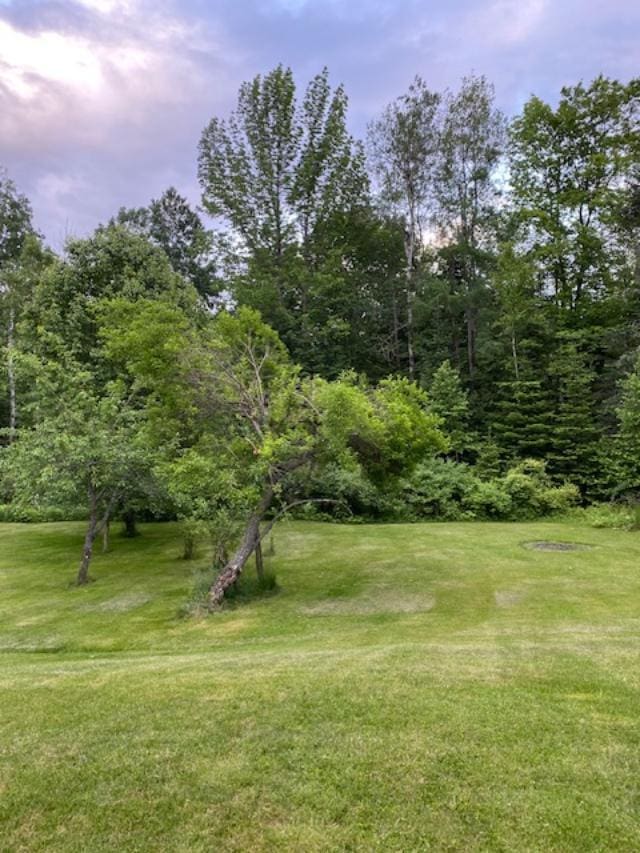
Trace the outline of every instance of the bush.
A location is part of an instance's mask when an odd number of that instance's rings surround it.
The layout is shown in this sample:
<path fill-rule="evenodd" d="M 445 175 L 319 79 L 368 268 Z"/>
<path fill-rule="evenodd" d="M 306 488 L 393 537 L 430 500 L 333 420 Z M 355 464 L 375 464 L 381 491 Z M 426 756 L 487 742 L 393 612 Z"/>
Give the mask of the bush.
<path fill-rule="evenodd" d="M 578 503 L 580 499 L 580 492 L 577 486 L 570 483 L 566 483 L 561 486 L 548 488 L 543 490 L 540 497 L 541 507 L 544 514 L 562 514 L 566 513 Z"/>
<path fill-rule="evenodd" d="M 546 471 L 545 463 L 535 460 L 525 460 L 509 469 L 504 476 L 486 480 L 481 478 L 471 466 L 437 458 L 422 462 L 403 486 L 404 518 L 437 518 L 445 520 L 492 519 L 517 520 L 567 512 L 579 499 L 578 489 L 570 483 L 555 487 Z"/>
<path fill-rule="evenodd" d="M 367 479 L 359 469 L 342 468 L 337 465 L 331 465 L 308 481 L 301 483 L 301 490 L 295 497 L 302 500 L 307 498 L 312 502 L 298 506 L 294 513 L 297 518 L 324 520 L 325 519 L 347 521 L 364 518 L 375 519 L 390 513 L 390 496 L 383 495 L 371 481 Z"/>
<path fill-rule="evenodd" d="M 607 503 L 605 504 L 595 504 L 589 507 L 577 511 L 581 517 L 591 526 L 595 528 L 630 530 L 640 530 L 639 518 L 640 512 L 640 505 L 633 505 L 625 503 Z"/>
<path fill-rule="evenodd" d="M 463 505 L 474 514 L 474 517 L 484 519 L 498 519 L 511 517 L 513 506 L 513 500 L 501 480 L 483 481 L 479 480 L 473 483 L 472 490 L 463 498 Z"/>
<path fill-rule="evenodd" d="M 84 520 L 87 515 L 80 510 L 73 512 L 65 511 L 58 507 L 33 507 L 14 504 L 0 504 L 0 522 L 27 523 L 40 523 L 79 520 Z"/>
<path fill-rule="evenodd" d="M 401 492 L 405 509 L 404 518 L 422 518 L 429 517 L 450 520 L 460 520 L 474 517 L 473 513 L 464 507 L 464 500 L 473 490 L 476 480 L 468 465 L 440 458 L 426 460 L 418 465 L 410 478 L 404 481 Z"/>
<path fill-rule="evenodd" d="M 580 496 L 579 491 L 574 485 L 566 483 L 561 486 L 555 486 L 546 471 L 546 466 L 543 461 L 527 459 L 517 464 L 508 470 L 504 478 L 504 486 L 512 501 L 511 518 L 527 519 L 556 514 L 565 513 L 577 504 Z"/>
<path fill-rule="evenodd" d="M 579 502 L 579 490 L 571 484 L 556 485 L 548 474 L 544 461 L 527 459 L 513 466 L 503 475 L 487 477 L 487 468 L 479 469 L 468 464 L 441 457 L 433 457 L 421 461 L 409 476 L 383 492 L 364 477 L 360 471 L 333 466 L 310 481 L 301 482 L 294 498 L 330 499 L 332 503 L 316 502 L 302 505 L 295 510 L 296 518 L 347 521 L 354 523 L 372 520 L 405 521 L 433 519 L 453 521 L 470 520 L 521 520 L 566 513 Z"/>

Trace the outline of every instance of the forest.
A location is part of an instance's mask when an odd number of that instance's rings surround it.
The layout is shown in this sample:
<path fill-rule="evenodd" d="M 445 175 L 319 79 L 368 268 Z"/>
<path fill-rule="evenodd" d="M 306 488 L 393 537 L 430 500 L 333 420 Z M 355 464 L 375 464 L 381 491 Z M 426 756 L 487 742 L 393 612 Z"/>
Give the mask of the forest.
<path fill-rule="evenodd" d="M 370 123 L 362 140 L 350 134 L 347 93 L 322 70 L 304 87 L 280 66 L 242 85 L 230 115 L 213 117 L 203 130 L 196 155 L 201 201 L 196 207 L 172 187 L 143 208 L 122 208 L 88 237 L 71 238 L 60 255 L 52 251 L 34 226 L 31 206 L 7 174 L 0 178 L 0 318 L 3 338 L 0 418 L 2 422 L 0 519 L 7 521 L 83 520 L 87 527 L 75 582 L 88 584 L 93 551 L 118 519 L 133 538 L 141 521 L 172 520 L 180 522 L 186 558 L 206 548 L 212 566 L 203 599 L 208 610 L 218 610 L 253 554 L 262 584 L 274 583 L 263 567 L 263 543 L 283 516 L 333 521 L 526 520 L 602 506 L 622 525 L 640 522 L 640 78 L 625 84 L 603 77 L 561 89 L 553 105 L 532 95 L 514 118 L 500 113 L 490 81 L 471 74 L 453 91 L 432 91 L 420 76 Z"/>

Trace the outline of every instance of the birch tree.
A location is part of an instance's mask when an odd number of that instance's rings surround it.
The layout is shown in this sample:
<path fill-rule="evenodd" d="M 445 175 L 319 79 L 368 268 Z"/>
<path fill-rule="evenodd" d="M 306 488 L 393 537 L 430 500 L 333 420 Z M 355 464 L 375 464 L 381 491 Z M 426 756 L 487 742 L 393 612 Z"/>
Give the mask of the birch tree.
<path fill-rule="evenodd" d="M 385 108 L 380 118 L 371 123 L 368 129 L 368 144 L 371 161 L 383 204 L 401 221 L 404 237 L 405 266 L 404 309 L 408 371 L 410 378 L 414 376 L 416 368 L 414 336 L 414 304 L 416 296 L 416 275 L 424 231 L 428 224 L 430 208 L 433 198 L 433 184 L 439 147 L 438 116 L 440 96 L 428 89 L 421 77 L 416 77 L 407 92 Z M 399 310 L 395 319 L 395 337 L 399 337 L 400 315 Z"/>
<path fill-rule="evenodd" d="M 17 324 L 20 318 L 21 310 L 30 281 L 27 268 L 34 259 L 34 254 L 37 249 L 37 240 L 34 233 L 31 207 L 26 197 L 20 194 L 11 180 L 0 173 L 0 297 L 3 309 L 5 330 L 6 368 L 9 403 L 8 434 L 10 442 L 15 436 L 18 420 L 18 403 L 16 381 L 15 355 Z"/>

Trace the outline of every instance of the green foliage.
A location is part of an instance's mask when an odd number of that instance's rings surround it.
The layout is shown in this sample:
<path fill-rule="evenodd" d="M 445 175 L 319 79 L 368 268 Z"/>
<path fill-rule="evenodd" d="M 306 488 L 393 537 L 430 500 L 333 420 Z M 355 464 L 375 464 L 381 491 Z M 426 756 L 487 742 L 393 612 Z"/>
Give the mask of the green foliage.
<path fill-rule="evenodd" d="M 470 511 L 465 511 L 463 504 L 464 498 L 472 492 L 475 484 L 475 478 L 469 466 L 445 459 L 437 458 L 418 464 L 411 478 L 403 484 L 402 495 L 402 507 L 406 507 L 406 518 L 438 518 L 452 520 L 461 520 L 473 517 Z"/>
<path fill-rule="evenodd" d="M 546 470 L 546 464 L 540 460 L 526 459 L 508 470 L 504 478 L 504 487 L 512 502 L 512 518 L 531 518 L 565 512 L 579 500 L 579 492 L 576 486 L 567 483 L 561 486 L 554 486 Z"/>
<path fill-rule="evenodd" d="M 32 221 L 32 212 L 29 200 L 18 191 L 13 181 L 0 171 L 0 271 L 4 272 L 6 266 L 12 264 L 21 254 L 24 244 L 28 237 L 34 233 Z"/>
<path fill-rule="evenodd" d="M 450 361 L 444 361 L 434 374 L 429 388 L 430 408 L 442 421 L 442 427 L 450 442 L 450 448 L 457 457 L 471 445 L 471 437 L 469 433 L 469 405 L 468 396 L 461 384 L 459 372 L 452 367 Z"/>
<path fill-rule="evenodd" d="M 594 416 L 592 386 L 594 379 L 594 373 L 585 362 L 585 357 L 573 341 L 562 342 L 554 354 L 554 359 L 549 372 L 555 400 L 552 424 L 551 449 L 547 456 L 550 470 L 554 475 L 568 478 L 587 489 L 593 481 L 595 474 L 598 431 Z"/>
<path fill-rule="evenodd" d="M 380 186 L 382 199 L 395 215 L 400 217 L 411 239 L 419 241 L 417 223 L 423 216 L 432 192 L 434 161 L 438 146 L 438 109 L 441 99 L 439 94 L 430 91 L 420 77 L 416 77 L 407 92 L 385 108 L 380 118 L 372 122 L 368 129 L 368 137 L 370 160 Z"/>
<path fill-rule="evenodd" d="M 496 319 L 496 325 L 499 331 L 506 335 L 511 364 L 513 370 L 512 379 L 519 380 L 522 367 L 522 340 L 531 326 L 539 306 L 535 297 L 536 290 L 535 269 L 531 261 L 525 256 L 518 254 L 512 241 L 501 245 L 492 279 L 493 286 L 500 311 Z"/>
<path fill-rule="evenodd" d="M 49 267 L 39 280 L 25 319 L 26 345 L 42 357 L 60 359 L 70 356 L 86 368 L 107 370 L 100 362 L 98 335 L 100 327 L 100 314 L 106 301 L 117 299 L 125 300 L 131 306 L 139 300 L 161 300 L 188 313 L 194 309 L 196 301 L 195 290 L 173 271 L 165 254 L 143 237 L 131 233 L 122 227 L 110 226 L 98 229 L 91 238 L 71 241 L 68 245 L 66 258 Z"/>
<path fill-rule="evenodd" d="M 159 199 L 151 201 L 149 207 L 130 210 L 122 208 L 111 224 L 122 225 L 132 232 L 146 237 L 166 254 L 174 271 L 191 283 L 203 296 L 211 296 L 221 287 L 217 280 L 214 253 L 214 237 L 211 231 L 206 230 L 198 213 L 191 208 L 187 201 L 174 187 L 170 187 Z"/>
<path fill-rule="evenodd" d="M 86 514 L 85 508 L 81 506 L 75 510 L 55 505 L 37 506 L 21 504 L 16 502 L 5 504 L 0 504 L 0 522 L 37 523 L 58 522 L 68 520 L 76 520 L 83 519 Z"/>
<path fill-rule="evenodd" d="M 553 412 L 548 390 L 539 379 L 521 379 L 512 381 L 499 383 L 496 389 L 495 415 L 491 425 L 492 435 L 505 458 L 529 457 L 546 458 L 553 443 Z"/>
<path fill-rule="evenodd" d="M 369 355 L 361 351 L 371 327 L 371 312 L 379 312 L 378 295 L 386 285 L 389 265 L 395 271 L 397 259 L 388 255 L 389 241 L 380 245 L 375 238 L 382 229 L 368 207 L 368 183 L 362 150 L 346 129 L 347 98 L 341 85 L 332 90 L 326 69 L 311 80 L 304 94 L 299 97 L 291 70 L 280 67 L 241 86 L 235 110 L 227 120 L 214 118 L 205 129 L 200 142 L 199 173 L 204 205 L 210 213 L 227 221 L 230 229 L 228 275 L 225 284 L 239 303 L 254 307 L 279 334 L 295 360 L 311 372 L 334 378 L 343 370 L 366 365 Z M 354 365 L 354 351 L 361 352 Z"/>
<path fill-rule="evenodd" d="M 484 480 L 489 480 L 499 476 L 502 470 L 501 460 L 499 447 L 491 437 L 479 446 L 474 466 L 474 470 L 478 477 Z"/>
<path fill-rule="evenodd" d="M 617 411 L 619 429 L 615 447 L 615 459 L 614 463 L 618 480 L 618 492 L 637 500 L 640 493 L 640 358 L 638 358 L 634 369 L 621 384 L 621 401 Z"/>
<path fill-rule="evenodd" d="M 480 479 L 472 467 L 449 460 L 437 458 L 419 465 L 410 479 L 403 483 L 402 504 L 396 502 L 395 511 L 398 518 L 439 518 L 448 520 L 493 519 L 525 519 L 565 513 L 577 502 L 579 495 L 577 488 L 570 484 L 555 486 L 546 472 L 544 463 L 534 460 L 527 460 L 509 469 L 504 476 L 486 480 Z"/>
<path fill-rule="evenodd" d="M 44 369 L 39 382 L 41 388 L 40 415 L 33 427 L 23 429 L 16 440 L 2 451 L 2 470 L 4 482 L 15 506 L 20 511 L 34 510 L 45 512 L 54 509 L 76 514 L 79 506 L 86 505 L 88 495 L 96 500 L 98 513 L 103 514 L 109 506 L 113 509 L 131 494 L 138 491 L 145 479 L 150 477 L 150 459 L 148 450 L 140 440 L 139 428 L 141 413 L 129 405 L 119 384 L 110 385 L 103 396 L 96 396 L 92 391 L 91 375 L 67 372 L 63 379 L 58 373 L 53 379 Z"/>
<path fill-rule="evenodd" d="M 440 155 L 435 186 L 439 223 L 459 245 L 472 249 L 478 249 L 487 235 L 485 230 L 492 213 L 496 198 L 495 173 L 505 145 L 505 118 L 495 105 L 495 91 L 485 77 L 472 75 L 463 78 L 459 91 L 446 95 L 439 150 Z M 466 284 L 470 286 L 474 283 L 469 279 Z"/>
<path fill-rule="evenodd" d="M 630 530 L 638 529 L 636 507 L 626 503 L 611 502 L 607 503 L 595 503 L 587 507 L 574 511 L 577 518 L 587 523 L 592 527 L 597 529 Z"/>
<path fill-rule="evenodd" d="M 258 511 L 263 526 L 293 503 L 310 498 L 338 500 L 335 506 L 315 504 L 313 512 L 357 518 L 407 516 L 509 518 L 560 512 L 575 500 L 574 483 L 583 502 L 613 498 L 637 503 L 640 485 L 639 323 L 640 298 L 638 79 L 623 84 L 603 77 L 563 89 L 554 107 L 532 96 L 509 129 L 509 164 L 504 160 L 505 124 L 489 81 L 471 74 L 453 93 L 431 92 L 419 77 L 369 127 L 369 160 L 348 131 L 347 94 L 323 70 L 301 93 L 290 69 L 280 67 L 243 85 L 229 118 L 214 118 L 202 134 L 198 164 L 204 204 L 222 230 L 209 232 L 197 212 L 173 187 L 145 208 L 126 210 L 87 239 L 71 240 L 62 258 L 46 250 L 34 230 L 29 202 L 4 175 L 0 180 L 0 425 L 5 474 L 6 517 L 36 518 L 76 510 L 93 489 L 93 507 L 180 519 L 188 538 L 212 543 L 214 566 L 241 536 L 239 525 Z M 431 458 L 438 453 L 470 464 L 465 468 Z M 411 381 L 416 376 L 429 390 L 428 397 Z"/>
<path fill-rule="evenodd" d="M 612 213 L 618 204 L 625 178 L 638 156 L 637 109 L 640 81 L 632 80 L 626 85 L 600 76 L 590 84 L 563 88 L 558 106 L 554 108 L 534 96 L 527 102 L 522 115 L 513 122 L 511 136 L 511 169 L 515 200 L 520 216 L 527 224 L 533 243 L 532 254 L 542 279 L 560 307 L 577 307 L 583 296 L 596 298 L 626 278 L 626 256 L 610 227 Z"/>
<path fill-rule="evenodd" d="M 294 484 L 292 491 L 299 500 L 309 499 L 309 503 L 305 503 L 295 510 L 296 516 L 323 519 L 335 519 L 350 522 L 384 517 L 390 513 L 391 495 L 389 490 L 382 492 L 366 475 L 361 466 L 341 466 L 335 463 L 330 463 L 320 469 L 312 469 L 309 475 Z"/>
<path fill-rule="evenodd" d="M 199 173 L 205 206 L 213 215 L 226 217 L 255 257 L 264 251 L 272 262 L 278 263 L 301 234 L 305 245 L 332 216 L 351 202 L 353 190 L 357 193 L 366 183 L 360 153 L 345 128 L 346 98 L 342 87 L 331 91 L 326 68 L 311 81 L 300 103 L 296 102 L 296 87 L 291 70 L 279 66 L 263 77 L 258 76 L 240 87 L 237 106 L 228 120 L 213 118 L 204 131 L 200 142 Z"/>

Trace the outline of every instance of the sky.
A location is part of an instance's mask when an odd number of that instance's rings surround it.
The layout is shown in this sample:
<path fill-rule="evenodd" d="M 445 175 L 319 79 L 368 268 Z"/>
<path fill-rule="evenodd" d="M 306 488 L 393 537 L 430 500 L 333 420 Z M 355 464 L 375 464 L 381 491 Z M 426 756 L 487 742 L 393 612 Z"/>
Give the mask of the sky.
<path fill-rule="evenodd" d="M 517 113 L 531 93 L 553 102 L 562 87 L 603 74 L 625 81 L 640 74 L 640 0 L 209 0 L 0 0 L 0 164 L 32 202 L 36 225 L 58 251 L 69 236 L 85 236 L 123 206 L 143 206 L 173 184 L 195 204 L 200 200 L 196 171 L 198 137 L 212 116 L 226 116 L 234 104 L 239 84 L 282 63 L 291 66 L 301 87 L 326 64 L 333 84 L 344 83 L 350 99 L 350 126 L 355 135 L 363 136 L 367 123 L 387 103 L 404 92 L 417 73 L 434 89 L 456 88 L 462 76 L 472 71 L 487 76 L 495 86 L 498 105 L 510 116 Z"/>

